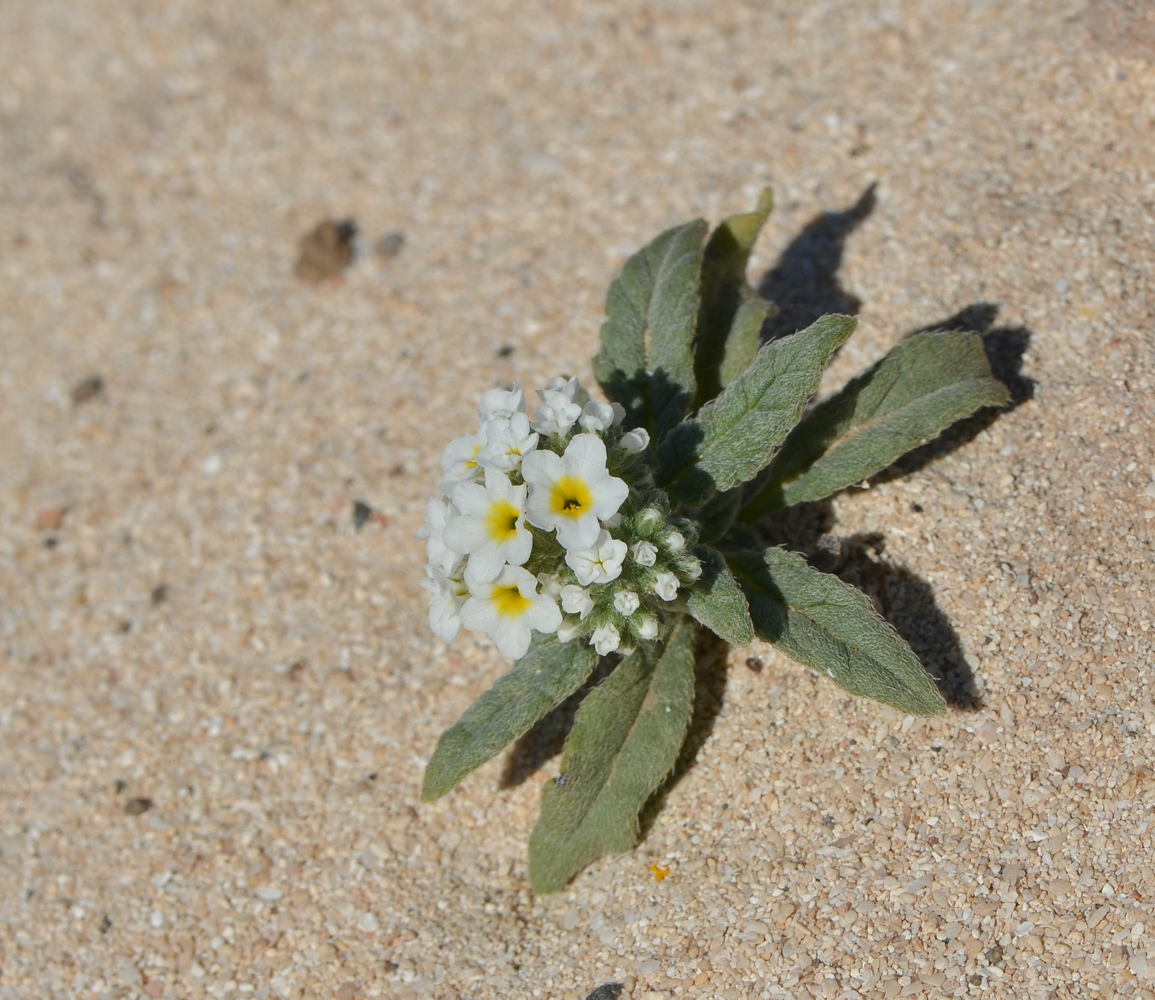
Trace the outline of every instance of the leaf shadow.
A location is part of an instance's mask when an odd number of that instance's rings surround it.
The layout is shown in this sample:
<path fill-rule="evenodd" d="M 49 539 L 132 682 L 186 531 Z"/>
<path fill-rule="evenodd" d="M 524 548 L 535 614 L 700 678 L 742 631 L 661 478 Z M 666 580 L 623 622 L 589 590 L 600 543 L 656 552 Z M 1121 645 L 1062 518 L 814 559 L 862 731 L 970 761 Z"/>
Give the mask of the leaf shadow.
<path fill-rule="evenodd" d="M 975 711 L 984 706 L 972 667 L 967 658 L 958 634 L 936 601 L 933 589 L 929 582 L 908 568 L 883 559 L 886 539 L 880 533 L 855 534 L 840 540 L 840 549 L 834 572 L 842 580 L 864 593 L 879 612 L 907 642 L 932 678 L 949 705 L 961 711 Z"/>
<path fill-rule="evenodd" d="M 731 645 L 701 626 L 695 638 L 695 687 L 692 713 L 684 741 L 672 771 L 647 801 L 639 815 L 640 840 L 647 837 L 669 794 L 694 766 L 699 752 L 711 734 L 723 706 L 728 674 L 728 656 Z"/>
<path fill-rule="evenodd" d="M 928 332 L 957 331 L 973 331 L 981 336 L 992 374 L 1008 388 L 1010 399 L 1006 406 L 983 408 L 971 416 L 953 424 L 934 439 L 902 456 L 888 467 L 871 477 L 872 484 L 888 482 L 920 470 L 932 462 L 954 452 L 969 443 L 1006 413 L 1035 397 L 1035 381 L 1022 372 L 1024 357 L 1032 338 L 1031 329 L 1021 326 L 993 326 L 1000 307 L 997 303 L 976 302 L 948 318 L 911 331 L 903 340 Z"/>
<path fill-rule="evenodd" d="M 813 218 L 781 253 L 778 260 L 757 285 L 759 293 L 778 307 L 778 313 L 767 320 L 762 329 L 762 340 L 768 342 L 792 334 L 809 326 L 824 315 L 832 313 L 856 315 L 862 304 L 860 299 L 842 287 L 837 275 L 841 266 L 846 238 L 873 212 L 876 202 L 876 184 L 870 184 L 852 207 L 841 211 L 827 211 Z"/>
<path fill-rule="evenodd" d="M 884 559 L 885 537 L 877 533 L 837 536 L 833 530 L 837 522 L 833 501 L 829 498 L 784 509 L 757 525 L 759 541 L 766 546 L 783 546 L 804 556 L 813 568 L 832 574 L 865 594 L 877 610 L 910 646 L 950 706 L 965 712 L 983 706 L 974 673 L 957 632 L 935 599 L 932 584 L 908 568 Z"/>
<path fill-rule="evenodd" d="M 621 659 L 617 654 L 601 658 L 588 678 L 576 691 L 552 709 L 511 745 L 497 786 L 501 790 L 507 790 L 521 785 L 548 761 L 561 752 L 574 722 L 577 710 L 590 691 L 608 677 Z"/>

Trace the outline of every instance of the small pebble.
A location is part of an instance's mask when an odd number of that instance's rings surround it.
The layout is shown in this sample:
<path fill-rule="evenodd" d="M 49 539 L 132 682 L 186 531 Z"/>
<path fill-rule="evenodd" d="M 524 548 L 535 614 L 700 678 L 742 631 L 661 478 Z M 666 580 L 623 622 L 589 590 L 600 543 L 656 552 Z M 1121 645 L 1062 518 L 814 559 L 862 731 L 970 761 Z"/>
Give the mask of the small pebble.
<path fill-rule="evenodd" d="M 338 275 L 348 267 L 353 258 L 353 241 L 357 231 L 356 223 L 351 219 L 342 221 L 326 220 L 320 223 L 301 239 L 299 247 L 300 252 L 294 271 L 297 277 L 307 282 L 318 283 Z"/>
<path fill-rule="evenodd" d="M 38 512 L 36 518 L 36 527 L 42 531 L 56 531 L 61 527 L 67 510 L 65 507 L 53 507 L 43 509 Z"/>
<path fill-rule="evenodd" d="M 153 801 L 147 797 L 134 797 L 126 802 L 124 808 L 125 815 L 134 816 L 139 816 L 150 810 L 153 806 Z"/>
<path fill-rule="evenodd" d="M 79 405 L 89 401 L 103 394 L 105 387 L 103 377 L 95 373 L 82 379 L 74 385 L 71 391 L 71 400 L 74 405 Z"/>
<path fill-rule="evenodd" d="M 368 504 L 360 500 L 356 500 L 353 505 L 353 510 L 352 517 L 355 530 L 360 531 L 365 524 L 374 513 L 374 509 Z"/>

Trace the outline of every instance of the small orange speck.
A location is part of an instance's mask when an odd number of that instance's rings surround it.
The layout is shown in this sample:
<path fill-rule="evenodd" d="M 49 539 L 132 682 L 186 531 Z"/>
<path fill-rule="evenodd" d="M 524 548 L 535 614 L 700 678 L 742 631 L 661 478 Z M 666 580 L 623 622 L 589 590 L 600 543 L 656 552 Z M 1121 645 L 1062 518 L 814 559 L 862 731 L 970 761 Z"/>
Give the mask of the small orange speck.
<path fill-rule="evenodd" d="M 670 873 L 670 869 L 662 867 L 656 863 L 650 866 L 650 870 L 653 874 L 656 881 L 660 882 L 666 878 Z"/>

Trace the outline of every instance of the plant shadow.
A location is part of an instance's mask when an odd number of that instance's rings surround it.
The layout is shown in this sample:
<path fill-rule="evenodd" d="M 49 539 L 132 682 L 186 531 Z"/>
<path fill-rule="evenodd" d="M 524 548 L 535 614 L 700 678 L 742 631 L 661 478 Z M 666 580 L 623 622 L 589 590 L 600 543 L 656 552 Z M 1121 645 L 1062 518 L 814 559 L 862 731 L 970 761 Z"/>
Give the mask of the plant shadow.
<path fill-rule="evenodd" d="M 759 541 L 766 546 L 780 546 L 802 554 L 813 568 L 832 574 L 864 593 L 877 610 L 910 646 L 951 707 L 968 712 L 982 706 L 974 673 L 957 633 L 935 599 L 932 585 L 909 568 L 884 560 L 885 537 L 877 533 L 840 537 L 833 533 L 837 520 L 831 498 L 789 507 L 757 525 Z"/>
<path fill-rule="evenodd" d="M 999 304 L 978 302 L 943 320 L 911 331 L 903 340 L 928 332 L 955 331 L 973 331 L 981 336 L 992 374 L 1007 387 L 1011 398 L 1005 407 L 988 407 L 952 425 L 931 441 L 907 453 L 871 478 L 872 483 L 888 482 L 920 470 L 932 462 L 956 451 L 973 440 L 1001 417 L 1034 397 L 1035 381 L 1021 372 L 1024 356 L 1030 344 L 1032 333 L 1028 328 L 1020 326 L 993 326 L 999 310 Z"/>
<path fill-rule="evenodd" d="M 683 744 L 671 773 L 647 801 L 639 815 L 640 839 L 644 839 L 651 829 L 669 794 L 692 768 L 702 747 L 711 734 L 723 706 L 727 679 L 729 644 L 704 628 L 699 628 L 695 643 L 695 687 L 692 713 Z"/>
<path fill-rule="evenodd" d="M 762 340 L 766 342 L 790 335 L 809 326 L 824 315 L 832 313 L 856 315 L 861 307 L 861 300 L 843 288 L 837 276 L 842 260 L 846 239 L 872 212 L 876 203 L 876 184 L 870 184 L 852 207 L 842 211 L 827 211 L 812 219 L 781 253 L 777 262 L 764 276 L 757 286 L 760 294 L 778 307 L 778 313 L 767 320 L 762 329 Z"/>

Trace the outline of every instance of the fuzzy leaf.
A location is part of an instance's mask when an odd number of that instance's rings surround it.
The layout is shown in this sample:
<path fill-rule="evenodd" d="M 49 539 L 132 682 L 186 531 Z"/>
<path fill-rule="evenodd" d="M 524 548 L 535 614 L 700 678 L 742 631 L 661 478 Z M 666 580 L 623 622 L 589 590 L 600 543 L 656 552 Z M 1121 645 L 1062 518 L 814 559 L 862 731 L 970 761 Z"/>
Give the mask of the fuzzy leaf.
<path fill-rule="evenodd" d="M 442 734 L 425 772 L 421 796 L 423 801 L 432 801 L 452 790 L 466 775 L 498 754 L 506 745 L 526 732 L 533 724 L 580 687 L 593 670 L 597 657 L 592 647 L 576 641 L 561 644 L 554 635 L 535 634 L 529 651 L 485 693 L 470 706 L 456 724 Z"/>
<path fill-rule="evenodd" d="M 645 425 L 656 435 L 679 421 L 693 401 L 695 389 L 693 343 L 698 317 L 703 241 L 708 227 L 702 219 L 668 230 L 632 256 L 610 288 L 606 302 L 607 319 L 602 328 L 600 350 L 594 361 L 594 373 L 609 398 L 627 408 L 629 426 Z"/>
<path fill-rule="evenodd" d="M 725 345 L 725 349 L 719 372 L 720 389 L 726 387 L 744 372 L 755 359 L 761 343 L 761 332 L 766 319 L 778 311 L 774 305 L 761 297 L 752 297 L 743 302 L 736 313 Z"/>
<path fill-rule="evenodd" d="M 535 892 L 544 893 L 561 889 L 572 876 L 601 855 L 631 850 L 638 838 L 638 812 L 674 766 L 690 720 L 694 691 L 693 622 L 683 616 L 675 625 L 665 645 L 645 643 L 620 663 L 611 675 L 584 699 L 565 747 L 558 777 L 543 788 L 541 814 L 531 836 L 529 847 L 529 877 Z"/>
<path fill-rule="evenodd" d="M 802 664 L 828 676 L 848 692 L 869 697 L 914 715 L 936 715 L 945 712 L 945 701 L 905 640 L 875 612 L 865 595 L 831 575 L 810 568 L 800 555 L 773 547 L 760 552 L 727 553 L 727 560 L 747 595 L 756 634 Z"/>
<path fill-rule="evenodd" d="M 921 334 L 898 345 L 872 369 L 852 380 L 838 393 L 814 407 L 792 431 L 771 466 L 767 486 L 743 511 L 742 520 L 752 520 L 771 510 L 801 502 L 820 499 L 862 481 L 891 464 L 904 453 L 932 439 L 956 421 L 982 407 L 1005 405 L 1010 396 L 1004 384 L 993 377 L 980 336 L 964 332 L 934 332 Z"/>
<path fill-rule="evenodd" d="M 761 230 L 773 206 L 773 193 L 767 187 L 761 193 L 757 207 L 753 212 L 734 215 L 724 219 L 711 235 L 704 252 L 702 271 L 702 298 L 697 341 L 695 347 L 699 405 L 716 396 L 728 381 L 722 373 L 729 370 L 731 379 L 746 368 L 757 349 L 762 317 L 758 321 L 752 344 L 749 338 L 754 313 L 748 311 L 738 323 L 739 314 L 745 304 L 753 301 L 754 307 L 771 308 L 748 284 L 746 274 L 749 258 Z M 741 355 L 748 351 L 743 363 Z"/>
<path fill-rule="evenodd" d="M 755 637 L 747 600 L 720 554 L 709 546 L 699 545 L 693 551 L 703 565 L 703 574 L 690 590 L 686 608 L 697 621 L 734 646 L 742 647 L 750 644 Z"/>
<path fill-rule="evenodd" d="M 687 503 L 701 503 L 715 490 L 727 490 L 752 478 L 767 465 L 800 416 L 807 401 L 818 386 L 823 371 L 832 354 L 851 335 L 857 322 L 850 316 L 826 315 L 801 332 L 763 346 L 751 366 L 716 398 L 702 407 L 696 418 L 684 421 L 672 431 L 658 453 L 663 465 L 663 477 L 671 494 Z"/>

